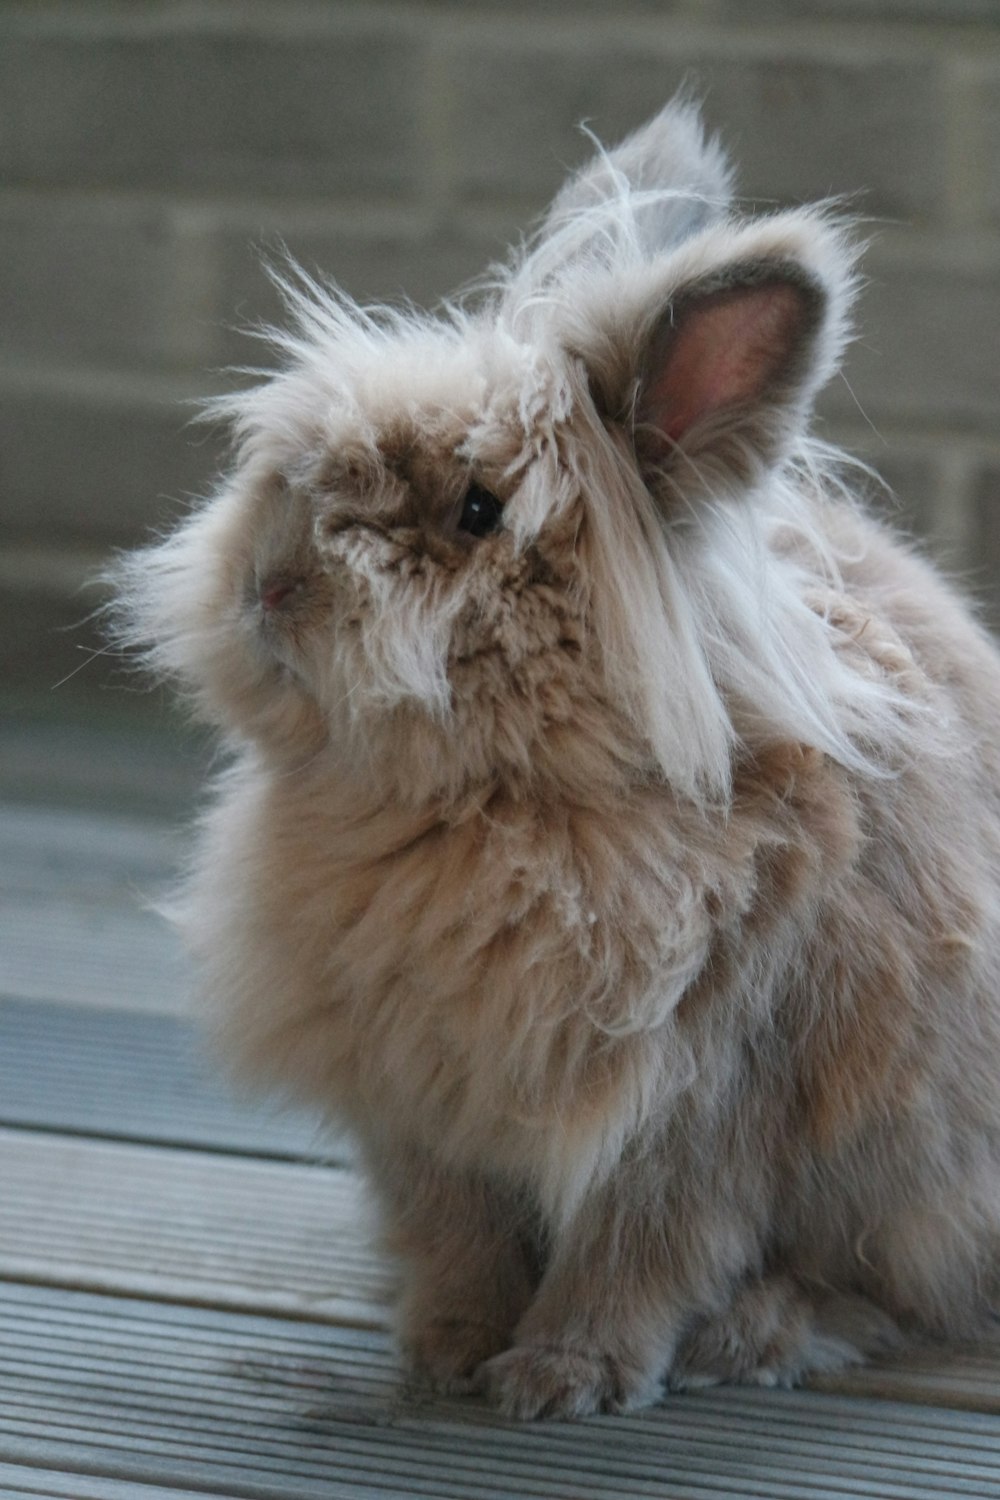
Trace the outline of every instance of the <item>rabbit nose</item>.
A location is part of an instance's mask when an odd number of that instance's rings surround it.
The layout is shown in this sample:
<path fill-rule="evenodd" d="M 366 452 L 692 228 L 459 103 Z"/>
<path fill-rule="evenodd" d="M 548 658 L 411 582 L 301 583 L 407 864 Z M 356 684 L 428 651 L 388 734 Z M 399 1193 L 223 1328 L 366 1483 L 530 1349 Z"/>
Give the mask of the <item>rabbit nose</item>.
<path fill-rule="evenodd" d="M 259 585 L 258 592 L 260 603 L 266 613 L 270 613 L 282 606 L 290 596 L 299 592 L 302 587 L 302 580 L 286 575 L 275 575 L 263 580 Z"/>

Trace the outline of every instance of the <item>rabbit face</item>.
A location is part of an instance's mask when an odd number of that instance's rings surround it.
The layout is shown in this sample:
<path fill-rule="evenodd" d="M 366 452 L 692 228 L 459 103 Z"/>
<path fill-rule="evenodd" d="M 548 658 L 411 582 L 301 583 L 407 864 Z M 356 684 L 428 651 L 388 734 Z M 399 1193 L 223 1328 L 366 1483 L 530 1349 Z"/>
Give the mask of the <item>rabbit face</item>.
<path fill-rule="evenodd" d="M 434 368 L 432 399 L 414 402 L 410 360 L 372 358 L 347 391 L 337 390 L 309 431 L 300 426 L 289 452 L 270 452 L 265 478 L 236 481 L 225 503 L 230 518 L 217 542 L 230 599 L 215 605 L 219 631 L 244 664 L 215 676 L 211 690 L 216 699 L 225 677 L 223 710 L 235 726 L 267 746 L 288 749 L 287 723 L 307 723 L 309 754 L 325 739 L 344 757 L 378 762 L 381 776 L 400 756 L 401 734 L 432 758 L 436 775 L 462 782 L 495 774 L 497 756 L 528 769 L 533 746 L 562 712 L 584 668 L 585 580 L 575 542 L 582 514 L 579 480 L 565 457 L 573 439 L 566 369 L 539 360 L 536 351 L 483 332 L 474 362 L 466 346 L 428 338 L 411 353 L 425 387 Z M 297 393 L 278 382 L 270 392 L 273 402 L 303 412 Z M 299 707 L 275 720 L 275 694 Z M 268 418 L 268 431 L 281 430 L 276 410 Z"/>

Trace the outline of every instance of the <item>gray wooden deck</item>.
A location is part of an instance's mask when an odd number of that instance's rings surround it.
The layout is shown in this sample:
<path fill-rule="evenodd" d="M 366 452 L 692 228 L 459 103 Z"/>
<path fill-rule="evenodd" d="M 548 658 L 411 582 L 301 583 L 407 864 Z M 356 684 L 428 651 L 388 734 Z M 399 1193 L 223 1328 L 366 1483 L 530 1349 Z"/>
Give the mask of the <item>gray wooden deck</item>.
<path fill-rule="evenodd" d="M 224 1095 L 183 1019 L 184 970 L 169 937 L 140 901 L 167 877 L 177 854 L 171 827 L 157 818 L 46 808 L 15 800 L 0 816 L 0 1495 L 89 1500 L 170 1500 L 205 1495 L 275 1500 L 357 1496 L 524 1497 L 759 1497 L 807 1500 L 882 1497 L 1000 1496 L 1000 1348 L 950 1351 L 852 1375 L 807 1392 L 724 1391 L 677 1398 L 635 1417 L 522 1427 L 501 1422 L 479 1403 L 431 1400 L 404 1382 L 387 1331 L 388 1275 L 368 1246 L 364 1191 L 345 1149 L 319 1135 L 312 1121 Z"/>

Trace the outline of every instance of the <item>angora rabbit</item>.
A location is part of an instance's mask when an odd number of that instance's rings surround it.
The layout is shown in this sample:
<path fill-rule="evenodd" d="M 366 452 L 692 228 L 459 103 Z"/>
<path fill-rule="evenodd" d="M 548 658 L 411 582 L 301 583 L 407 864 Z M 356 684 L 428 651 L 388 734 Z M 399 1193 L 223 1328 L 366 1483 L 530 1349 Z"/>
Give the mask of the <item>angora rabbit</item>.
<path fill-rule="evenodd" d="M 836 215 L 810 208 L 745 220 L 732 208 L 729 168 L 688 104 L 676 104 L 568 182 L 534 240 L 470 294 L 433 318 L 356 304 L 301 277 L 286 288 L 296 318 L 276 374 L 220 405 L 235 426 L 236 464 L 220 491 L 169 538 L 124 563 L 123 629 L 223 732 L 235 752 L 205 823 L 179 914 L 222 1047 L 250 1072 L 314 1101 L 357 1137 L 403 1274 L 399 1334 L 413 1368 L 443 1390 L 484 1389 L 505 1413 L 525 1418 L 631 1408 L 670 1388 L 728 1379 L 782 1384 L 920 1338 L 973 1334 L 989 1315 L 1000 1231 L 1000 660 L 949 586 L 852 498 L 858 468 L 809 434 L 810 406 L 844 344 L 856 256 Z"/>

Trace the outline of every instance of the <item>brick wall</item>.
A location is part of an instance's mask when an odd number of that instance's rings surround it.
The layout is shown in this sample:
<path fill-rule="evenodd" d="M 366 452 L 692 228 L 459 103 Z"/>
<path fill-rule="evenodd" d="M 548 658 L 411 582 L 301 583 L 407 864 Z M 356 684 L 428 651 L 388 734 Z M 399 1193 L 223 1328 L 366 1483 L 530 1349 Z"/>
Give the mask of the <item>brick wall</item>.
<path fill-rule="evenodd" d="M 66 661 L 67 643 L 47 627 L 82 613 L 74 584 L 110 546 L 137 538 L 210 483 L 218 458 L 217 439 L 185 429 L 187 400 L 225 386 L 224 366 L 261 355 L 235 328 L 277 311 L 257 253 L 282 243 L 362 297 L 431 299 L 480 269 L 532 217 L 587 148 L 575 126 L 584 117 L 609 141 L 643 121 L 685 80 L 694 84 L 739 164 L 742 193 L 765 204 L 852 193 L 874 236 L 859 344 L 822 406 L 828 432 L 878 464 L 898 491 L 902 512 L 947 560 L 1000 600 L 1000 0 L 472 0 L 40 0 L 0 4 L 0 569 L 7 676 L 52 673 Z"/>

